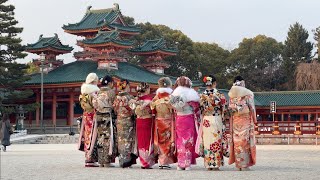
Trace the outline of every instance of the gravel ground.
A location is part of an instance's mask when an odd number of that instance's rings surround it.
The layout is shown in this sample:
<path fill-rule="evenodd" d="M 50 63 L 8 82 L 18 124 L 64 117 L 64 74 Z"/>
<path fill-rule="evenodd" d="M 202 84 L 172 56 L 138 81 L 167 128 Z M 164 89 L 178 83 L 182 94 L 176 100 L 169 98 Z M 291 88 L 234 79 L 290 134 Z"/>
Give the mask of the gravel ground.
<path fill-rule="evenodd" d="M 89 180 L 115 179 L 119 180 L 124 179 L 152 179 L 156 180 L 165 179 L 192 179 L 196 180 L 201 179 L 231 179 L 238 180 L 252 179 L 256 180 L 260 179 L 264 179 L 268 180 L 273 179 L 320 179 L 320 146 L 308 146 L 298 145 L 294 146 L 284 145 L 259 145 L 257 151 L 257 165 L 251 168 L 251 171 L 236 171 L 233 165 L 227 165 L 221 168 L 221 171 L 208 171 L 203 168 L 203 159 L 199 157 L 197 166 L 193 166 L 192 171 L 177 171 L 175 168 L 170 170 L 159 170 L 157 166 L 150 170 L 142 170 L 138 164 L 129 169 L 125 169 L 119 168 L 117 163 L 115 168 L 84 168 L 84 153 L 75 150 L 77 145 L 71 144 L 38 144 L 36 145 L 28 144 L 22 145 L 13 145 L 9 147 L 7 152 L 1 152 L 1 169 L 0 173 L 1 180 L 20 180 L 24 179 L 37 180 L 42 180 L 91 179 Z"/>

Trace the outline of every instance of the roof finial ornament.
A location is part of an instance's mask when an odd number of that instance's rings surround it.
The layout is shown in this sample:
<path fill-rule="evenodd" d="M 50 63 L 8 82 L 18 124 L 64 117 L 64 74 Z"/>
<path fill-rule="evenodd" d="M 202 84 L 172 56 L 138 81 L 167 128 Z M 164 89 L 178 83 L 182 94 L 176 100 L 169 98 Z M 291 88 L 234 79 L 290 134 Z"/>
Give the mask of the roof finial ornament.
<path fill-rule="evenodd" d="M 88 6 L 87 8 L 87 12 L 89 12 L 92 7 L 93 6 Z"/>
<path fill-rule="evenodd" d="M 54 37 L 57 38 L 58 37 L 57 33 L 54 33 Z"/>
<path fill-rule="evenodd" d="M 119 4 L 118 3 L 114 3 L 113 5 L 113 9 L 117 11 L 119 11 Z"/>
<path fill-rule="evenodd" d="M 43 35 L 44 34 L 40 34 L 39 39 L 42 39 Z"/>

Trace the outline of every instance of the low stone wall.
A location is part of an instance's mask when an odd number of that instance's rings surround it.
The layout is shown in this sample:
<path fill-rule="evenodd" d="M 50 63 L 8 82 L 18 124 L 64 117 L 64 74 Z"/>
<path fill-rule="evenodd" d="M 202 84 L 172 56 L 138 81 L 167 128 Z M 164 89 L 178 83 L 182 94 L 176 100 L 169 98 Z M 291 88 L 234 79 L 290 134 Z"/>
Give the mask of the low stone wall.
<path fill-rule="evenodd" d="M 269 135 L 271 134 L 265 135 L 263 135 L 259 134 L 261 135 L 256 135 L 256 140 L 257 144 L 262 145 L 320 145 L 320 135 Z"/>

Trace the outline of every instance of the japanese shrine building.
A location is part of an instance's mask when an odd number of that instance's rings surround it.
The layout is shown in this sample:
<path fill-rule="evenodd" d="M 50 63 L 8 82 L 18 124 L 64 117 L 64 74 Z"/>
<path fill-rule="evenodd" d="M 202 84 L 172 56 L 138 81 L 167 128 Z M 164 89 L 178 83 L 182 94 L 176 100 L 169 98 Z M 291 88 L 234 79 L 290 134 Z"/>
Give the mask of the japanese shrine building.
<path fill-rule="evenodd" d="M 101 78 L 108 74 L 112 76 L 116 82 L 122 79 L 126 79 L 130 81 L 130 93 L 135 95 L 136 87 L 140 82 L 146 82 L 150 84 L 152 92 L 158 88 L 157 83 L 160 77 L 166 76 L 163 71 L 170 66 L 163 59 L 168 56 L 173 56 L 179 53 L 177 49 L 168 46 L 163 38 L 148 40 L 144 43 L 134 48 L 131 37 L 140 33 L 140 29 L 135 26 L 129 25 L 125 22 L 118 5 L 116 3 L 113 8 L 93 10 L 89 6 L 84 16 L 78 23 L 70 24 L 63 26 L 64 31 L 73 35 L 84 37 L 84 39 L 77 41 L 77 45 L 84 49 L 79 52 L 75 52 L 74 57 L 78 60 L 64 65 L 62 60 L 57 60 L 56 56 L 60 54 L 71 52 L 73 48 L 62 44 L 57 35 L 53 37 L 43 37 L 42 34 L 36 43 L 27 45 L 26 51 L 32 53 L 38 54 L 45 53 L 45 60 L 44 64 L 49 65 L 45 74 L 43 82 L 44 86 L 44 124 L 48 127 L 66 126 L 73 125 L 75 117 L 80 116 L 82 112 L 79 102 L 80 87 L 89 73 L 94 72 Z M 26 82 L 24 87 L 33 90 L 34 96 L 28 99 L 28 102 L 35 102 L 40 103 L 41 89 L 41 74 L 38 73 L 31 76 L 30 80 Z M 28 112 L 24 127 L 32 127 L 40 125 L 40 107 L 34 112 Z M 144 64 L 136 65 L 128 62 L 129 58 L 128 54 L 131 54 L 145 57 L 146 61 Z M 201 83 L 194 82 L 194 88 L 200 87 Z M 37 65 L 40 66 L 40 61 L 37 59 L 32 61 Z M 176 78 L 169 76 L 174 83 Z"/>
<path fill-rule="evenodd" d="M 82 110 L 79 104 L 78 99 L 80 92 L 80 87 L 89 73 L 94 72 L 101 78 L 108 74 L 112 76 L 116 82 L 122 79 L 128 79 L 130 82 L 130 93 L 135 94 L 135 88 L 138 83 L 142 82 L 146 82 L 150 84 L 153 91 L 157 88 L 157 83 L 158 79 L 164 76 L 165 69 L 169 67 L 169 63 L 164 61 L 164 57 L 177 55 L 178 50 L 167 45 L 166 41 L 162 38 L 150 40 L 146 40 L 142 45 L 135 46 L 130 38 L 140 33 L 139 27 L 128 25 L 124 19 L 118 5 L 116 3 L 113 8 L 93 10 L 89 6 L 83 18 L 77 23 L 65 25 L 62 27 L 66 33 L 85 38 L 76 42 L 83 50 L 78 52 L 74 52 L 74 57 L 78 60 L 64 65 L 63 61 L 56 58 L 57 55 L 71 52 L 73 48 L 67 45 L 62 44 L 58 36 L 48 37 L 44 37 L 41 35 L 36 43 L 27 45 L 26 51 L 32 53 L 38 54 L 45 53 L 45 63 L 48 67 L 44 76 L 44 123 L 46 127 L 69 126 L 74 124 L 74 118 L 82 114 Z M 277 92 L 260 92 L 254 93 L 259 125 L 258 129 L 260 133 L 271 133 L 273 124 L 272 112 L 270 114 L 270 101 L 276 101 L 277 105 L 277 109 L 274 115 L 275 121 L 279 121 L 279 124 L 281 133 L 292 133 L 295 129 L 296 122 L 300 122 L 302 129 L 305 133 L 315 133 L 317 121 L 320 117 L 320 91 L 306 91 L 284 92 L 281 91 Z M 31 75 L 31 79 L 25 83 L 25 88 L 32 89 L 35 95 L 29 98 L 27 102 L 35 102 L 40 103 L 40 94 L 41 77 L 39 73 Z M 34 112 L 28 112 L 24 127 L 36 127 L 40 125 L 40 110 L 39 108 Z M 145 57 L 145 61 L 143 64 L 135 65 L 128 62 L 130 57 L 129 54 Z M 198 82 L 194 82 L 195 89 L 203 84 Z M 40 61 L 37 59 L 32 61 L 37 65 L 40 66 Z M 221 90 L 227 97 L 228 90 Z M 173 82 L 177 78 L 170 77 Z"/>

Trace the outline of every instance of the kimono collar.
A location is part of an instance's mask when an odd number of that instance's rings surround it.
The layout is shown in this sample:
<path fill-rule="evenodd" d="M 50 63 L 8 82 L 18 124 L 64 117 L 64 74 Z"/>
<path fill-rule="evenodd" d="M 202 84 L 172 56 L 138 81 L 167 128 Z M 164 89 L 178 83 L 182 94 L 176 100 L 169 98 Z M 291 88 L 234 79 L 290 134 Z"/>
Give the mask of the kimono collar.
<path fill-rule="evenodd" d="M 165 92 L 163 93 L 158 93 L 157 97 L 158 96 L 159 98 L 163 98 L 171 96 L 170 95 L 170 94 Z"/>
<path fill-rule="evenodd" d="M 139 100 L 152 100 L 153 99 L 153 95 L 152 94 L 149 94 L 139 97 Z"/>
<path fill-rule="evenodd" d="M 124 96 L 129 95 L 129 93 L 125 91 L 121 91 L 121 93 L 120 91 L 118 95 L 120 96 Z"/>
<path fill-rule="evenodd" d="M 101 86 L 100 91 L 108 91 L 112 89 L 108 87 L 107 87 L 102 87 Z"/>
<path fill-rule="evenodd" d="M 219 93 L 217 92 L 219 91 L 215 88 L 211 89 L 206 89 L 204 93 L 207 94 Z"/>

